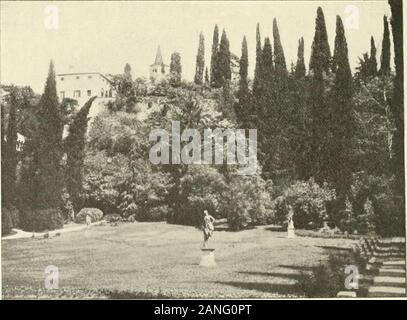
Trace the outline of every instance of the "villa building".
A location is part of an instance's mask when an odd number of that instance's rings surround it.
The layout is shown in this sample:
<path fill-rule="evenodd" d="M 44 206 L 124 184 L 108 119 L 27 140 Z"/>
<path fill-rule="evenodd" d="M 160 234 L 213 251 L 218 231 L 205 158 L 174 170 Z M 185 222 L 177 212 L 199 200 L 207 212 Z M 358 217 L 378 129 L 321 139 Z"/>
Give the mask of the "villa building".
<path fill-rule="evenodd" d="M 78 101 L 79 106 L 81 106 L 90 98 L 94 96 L 98 97 L 97 101 L 99 102 L 102 100 L 107 101 L 110 99 L 114 98 L 115 94 L 114 90 L 108 77 L 100 73 L 94 72 L 89 73 L 75 73 L 57 74 L 56 76 L 58 95 L 61 102 L 65 98 L 70 98 Z"/>

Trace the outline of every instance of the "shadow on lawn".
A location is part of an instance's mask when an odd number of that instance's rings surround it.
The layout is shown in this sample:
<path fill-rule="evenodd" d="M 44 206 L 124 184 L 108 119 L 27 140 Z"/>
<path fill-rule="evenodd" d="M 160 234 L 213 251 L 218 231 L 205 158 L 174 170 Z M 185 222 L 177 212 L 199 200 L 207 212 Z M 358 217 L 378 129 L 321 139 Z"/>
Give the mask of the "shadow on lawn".
<path fill-rule="evenodd" d="M 242 274 L 258 276 L 265 276 L 270 277 L 283 278 L 287 279 L 296 280 L 300 279 L 301 275 L 297 273 L 292 273 L 272 272 L 257 272 L 243 271 L 237 272 L 241 274 Z"/>
<path fill-rule="evenodd" d="M 259 276 L 266 277 L 264 282 L 242 281 L 219 281 L 215 283 L 232 286 L 242 289 L 251 290 L 256 290 L 269 293 L 275 293 L 283 295 L 289 295 L 302 296 L 303 294 L 298 282 L 303 276 L 303 274 L 308 272 L 312 270 L 312 266 L 301 266 L 279 265 L 278 268 L 290 269 L 292 271 L 287 273 L 281 272 L 272 272 L 250 271 L 240 271 L 236 273 L 240 274 L 245 275 Z M 268 280 L 274 279 L 277 278 L 281 278 L 290 280 L 294 281 L 291 283 L 275 283 L 265 282 Z M 293 269 L 296 272 L 292 272 Z"/>
<path fill-rule="evenodd" d="M 275 293 L 285 295 L 299 295 L 298 288 L 296 284 L 277 284 L 257 282 L 228 281 L 226 282 L 221 281 L 216 281 L 217 284 L 227 285 L 242 289 L 249 290 L 256 290 L 269 293 Z"/>

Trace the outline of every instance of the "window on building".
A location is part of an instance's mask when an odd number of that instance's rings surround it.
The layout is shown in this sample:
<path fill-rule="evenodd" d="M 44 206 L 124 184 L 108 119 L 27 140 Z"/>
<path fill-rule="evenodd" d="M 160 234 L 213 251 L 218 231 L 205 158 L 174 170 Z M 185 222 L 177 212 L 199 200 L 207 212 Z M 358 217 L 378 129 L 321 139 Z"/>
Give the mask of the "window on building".
<path fill-rule="evenodd" d="M 90 96 L 91 96 L 91 90 L 87 90 L 87 95 Z"/>
<path fill-rule="evenodd" d="M 63 99 L 65 98 L 65 91 L 60 91 L 60 98 Z"/>
<path fill-rule="evenodd" d="M 63 81 L 64 79 L 64 77 L 61 77 L 60 80 Z"/>
<path fill-rule="evenodd" d="M 81 96 L 81 91 L 79 90 L 74 90 L 73 95 L 74 98 L 80 98 Z"/>
<path fill-rule="evenodd" d="M 112 97 L 112 89 L 110 89 L 109 92 L 109 97 Z"/>
<path fill-rule="evenodd" d="M 104 89 L 102 87 L 101 92 L 101 97 L 105 96 L 104 95 Z"/>
<path fill-rule="evenodd" d="M 88 79 L 92 79 L 92 76 L 90 75 L 89 74 Z"/>
<path fill-rule="evenodd" d="M 80 79 L 79 75 L 78 77 L 77 75 L 76 79 Z"/>

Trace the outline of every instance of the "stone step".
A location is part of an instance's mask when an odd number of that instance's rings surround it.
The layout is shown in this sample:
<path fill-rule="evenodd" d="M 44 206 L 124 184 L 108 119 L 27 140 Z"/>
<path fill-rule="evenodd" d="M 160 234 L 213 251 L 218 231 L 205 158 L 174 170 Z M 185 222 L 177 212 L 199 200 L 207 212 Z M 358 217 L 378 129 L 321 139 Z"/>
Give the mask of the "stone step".
<path fill-rule="evenodd" d="M 383 266 L 403 266 L 405 269 L 406 263 L 406 261 L 404 260 L 388 260 L 383 262 Z"/>
<path fill-rule="evenodd" d="M 368 296 L 371 297 L 405 297 L 406 295 L 406 290 L 405 288 L 397 287 L 377 286 L 373 286 L 369 288 L 368 292 Z"/>
<path fill-rule="evenodd" d="M 404 287 L 404 289 L 406 285 L 406 281 L 405 277 L 385 276 L 378 276 L 374 277 L 374 285 L 377 286 L 381 286 L 386 287 L 384 286 L 395 287 Z"/>
<path fill-rule="evenodd" d="M 390 268 L 380 268 L 379 271 L 379 276 L 393 276 L 404 277 L 405 279 L 406 273 L 405 269 L 399 268 L 392 268 L 388 267 Z"/>

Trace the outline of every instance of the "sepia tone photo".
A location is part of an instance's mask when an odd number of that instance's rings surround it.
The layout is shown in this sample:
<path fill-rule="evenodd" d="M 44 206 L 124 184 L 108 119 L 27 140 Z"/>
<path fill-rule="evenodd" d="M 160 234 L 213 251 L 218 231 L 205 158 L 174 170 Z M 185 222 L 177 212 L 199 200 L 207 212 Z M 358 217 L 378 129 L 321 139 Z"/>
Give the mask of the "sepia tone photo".
<path fill-rule="evenodd" d="M 406 298 L 406 227 L 405 214 L 403 11 L 402 0 L 356 1 L 309 1 L 1 1 L 0 39 L 1 153 L 1 298 L 7 300 L 36 299 L 208 299 Z M 175 314 L 183 316 L 194 311 L 160 306 L 155 315 Z M 208 311 L 224 315 L 250 311 L 243 305 Z"/>

